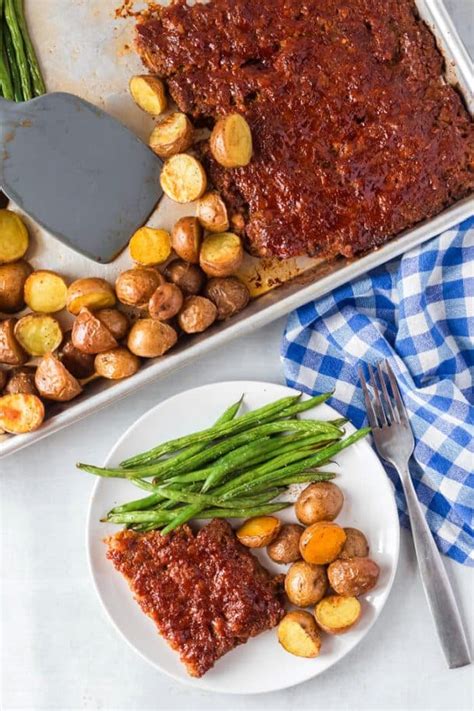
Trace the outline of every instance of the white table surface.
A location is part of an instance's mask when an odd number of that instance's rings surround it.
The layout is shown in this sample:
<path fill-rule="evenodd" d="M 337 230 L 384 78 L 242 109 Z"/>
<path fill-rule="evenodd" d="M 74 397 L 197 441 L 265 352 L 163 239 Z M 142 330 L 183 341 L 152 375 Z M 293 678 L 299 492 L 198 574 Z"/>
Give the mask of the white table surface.
<path fill-rule="evenodd" d="M 255 709 L 396 710 L 407 711 L 412 709 L 458 711 L 474 708 L 473 667 L 447 671 L 424 598 L 410 536 L 402 531 L 399 567 L 392 594 L 375 627 L 357 649 L 328 672 L 314 680 L 285 691 L 259 696 L 228 696 L 196 692 L 160 674 L 136 655 L 118 636 L 106 618 L 95 595 L 87 568 L 85 548 L 86 513 L 94 479 L 74 469 L 76 460 L 101 462 L 120 434 L 151 406 L 175 393 L 203 383 L 229 379 L 253 379 L 284 382 L 278 352 L 284 322 L 280 320 L 240 342 L 234 342 L 125 401 L 0 462 L 0 610 L 0 709 L 53 709 L 160 710 Z M 474 587 L 472 571 L 445 559 L 472 643 Z M 474 43 L 473 30 L 474 0 L 446 0 L 471 51 Z"/>

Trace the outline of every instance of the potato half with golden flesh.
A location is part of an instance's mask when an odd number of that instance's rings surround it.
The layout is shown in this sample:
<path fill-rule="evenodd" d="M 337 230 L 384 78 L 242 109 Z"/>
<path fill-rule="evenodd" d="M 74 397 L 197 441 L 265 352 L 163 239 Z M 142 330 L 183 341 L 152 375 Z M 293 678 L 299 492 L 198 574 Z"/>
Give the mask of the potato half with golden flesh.
<path fill-rule="evenodd" d="M 192 124 L 186 114 L 179 112 L 173 112 L 159 123 L 152 132 L 149 139 L 150 148 L 159 156 L 163 159 L 167 159 L 174 155 L 183 153 L 189 149 L 193 143 L 194 131 Z"/>
<path fill-rule="evenodd" d="M 165 111 L 167 107 L 167 102 L 164 83 L 157 77 L 149 75 L 137 75 L 132 77 L 129 83 L 129 91 L 135 103 L 143 110 L 151 115 L 159 115 Z"/>
<path fill-rule="evenodd" d="M 95 370 L 98 375 L 107 379 L 114 380 L 118 380 L 132 376 L 137 372 L 140 366 L 140 361 L 138 357 L 130 352 L 126 347 L 119 347 L 99 354 L 95 357 Z"/>
<path fill-rule="evenodd" d="M 270 558 L 275 562 L 283 564 L 287 564 L 297 561 L 301 556 L 299 549 L 299 540 L 305 528 L 297 524 L 284 524 L 281 528 L 277 535 L 267 547 L 267 552 Z"/>
<path fill-rule="evenodd" d="M 36 395 L 23 393 L 10 394 L 0 397 L 0 430 L 13 434 L 21 434 L 30 432 L 38 429 L 44 420 L 45 412 L 44 406 L 40 399 Z"/>
<path fill-rule="evenodd" d="M 159 271 L 151 267 L 135 267 L 135 268 L 124 271 L 118 277 L 115 283 L 117 297 L 121 303 L 139 308 L 145 308 L 154 292 L 165 280 Z"/>
<path fill-rule="evenodd" d="M 290 602 L 300 607 L 306 607 L 317 604 L 327 592 L 328 580 L 325 568 L 321 565 L 311 564 L 301 560 L 293 563 L 289 569 L 285 577 L 285 591 Z"/>
<path fill-rule="evenodd" d="M 202 228 L 200 223 L 196 217 L 190 216 L 186 216 L 179 219 L 175 224 L 171 233 L 171 243 L 174 250 L 179 257 L 187 262 L 194 264 L 199 264 L 199 255 L 202 238 Z"/>
<path fill-rule="evenodd" d="M 22 258 L 28 249 L 29 242 L 28 231 L 23 221 L 19 215 L 12 211 L 7 209 L 0 209 L 0 264 L 14 262 Z"/>
<path fill-rule="evenodd" d="M 170 283 L 165 283 L 158 287 L 150 299 L 148 306 L 149 314 L 151 318 L 165 321 L 175 317 L 182 308 L 184 299 L 183 294 L 177 285 Z"/>
<path fill-rule="evenodd" d="M 205 274 L 197 264 L 191 264 L 181 259 L 176 259 L 169 263 L 165 270 L 165 275 L 167 279 L 178 286 L 182 290 L 184 294 L 191 295 L 196 295 L 201 291 L 206 279 Z"/>
<path fill-rule="evenodd" d="M 9 365 L 20 366 L 24 364 L 28 360 L 28 356 L 17 340 L 14 334 L 14 331 L 17 320 L 13 318 L 9 318 L 0 322 L 0 363 L 4 363 Z"/>
<path fill-rule="evenodd" d="M 287 652 L 300 657 L 313 658 L 319 655 L 321 648 L 321 637 L 314 618 L 310 613 L 300 610 L 295 610 L 286 614 L 278 625 L 278 638 L 279 642 Z"/>
<path fill-rule="evenodd" d="M 132 259 L 139 264 L 145 266 L 152 266 L 160 264 L 166 261 L 171 253 L 171 239 L 168 231 L 145 226 L 137 230 L 132 237 L 129 243 L 129 252 Z"/>
<path fill-rule="evenodd" d="M 13 371 L 5 388 L 5 394 L 28 394 L 39 395 L 35 384 L 35 368 L 18 368 Z"/>
<path fill-rule="evenodd" d="M 230 114 L 216 122 L 210 137 L 210 149 L 213 156 L 218 163 L 224 167 L 229 168 L 234 168 L 248 165 L 251 159 L 253 150 L 251 130 L 245 118 L 239 114 Z"/>
<path fill-rule="evenodd" d="M 281 526 L 281 521 L 277 518 L 273 516 L 261 516 L 251 518 L 244 522 L 237 531 L 236 535 L 239 541 L 245 546 L 251 548 L 261 548 L 269 545 L 278 533 Z"/>
<path fill-rule="evenodd" d="M 207 185 L 207 178 L 202 164 L 194 157 L 185 153 L 179 153 L 166 160 L 163 166 L 160 179 L 162 189 L 169 198 L 179 203 L 189 203 L 201 197 L 205 192 Z"/>
<path fill-rule="evenodd" d="M 92 312 L 88 308 L 84 307 L 77 316 L 72 327 L 71 338 L 73 345 L 79 350 L 89 354 L 96 354 L 117 347 L 118 343 L 112 334 L 100 319 Z"/>
<path fill-rule="evenodd" d="M 356 557 L 367 557 L 369 553 L 369 546 L 366 538 L 362 531 L 358 529 L 350 527 L 343 527 L 346 534 L 346 541 L 339 555 L 339 559 L 348 559 Z"/>
<path fill-rule="evenodd" d="M 47 399 L 62 402 L 68 401 L 80 394 L 82 390 L 81 386 L 74 376 L 70 373 L 57 357 L 51 354 L 47 354 L 41 360 L 36 370 L 35 377 L 35 384 L 40 395 Z"/>
<path fill-rule="evenodd" d="M 203 228 L 208 231 L 218 233 L 226 232 L 229 227 L 229 220 L 226 206 L 221 196 L 215 191 L 206 192 L 197 202 L 196 209 L 196 215 Z"/>
<path fill-rule="evenodd" d="M 339 487 L 331 482 L 317 482 L 309 485 L 300 493 L 295 504 L 295 512 L 298 519 L 302 523 L 306 525 L 310 525 L 319 521 L 333 521 L 341 511 L 344 501 L 344 497 L 342 492 Z"/>
<path fill-rule="evenodd" d="M 233 316 L 238 313 L 246 307 L 250 299 L 250 294 L 246 285 L 235 277 L 216 277 L 208 280 L 204 290 L 204 295 L 214 303 L 217 309 L 217 321 L 225 320 Z"/>
<path fill-rule="evenodd" d="M 60 345 L 63 338 L 62 328 L 56 318 L 46 314 L 37 313 L 35 314 L 28 314 L 18 320 L 15 326 L 14 333 L 17 340 L 27 353 L 32 356 L 42 356 L 57 349 Z"/>
<path fill-rule="evenodd" d="M 178 316 L 178 321 L 179 325 L 184 332 L 189 334 L 200 333 L 204 331 L 212 325 L 216 319 L 217 314 L 217 310 L 215 306 L 210 300 L 200 296 L 189 296 L 184 302 L 184 304 Z"/>
<path fill-rule="evenodd" d="M 33 270 L 30 264 L 22 259 L 13 263 L 0 265 L 0 312 L 11 314 L 22 310 L 25 304 L 24 299 L 24 285 L 26 280 Z"/>
<path fill-rule="evenodd" d="M 367 593 L 376 586 L 380 572 L 379 566 L 372 560 L 368 558 L 352 558 L 345 560 L 336 560 L 329 565 L 328 570 L 328 576 L 330 584 L 334 591 L 340 595 L 357 596 Z"/>
<path fill-rule="evenodd" d="M 148 318 L 140 319 L 134 323 L 128 336 L 127 345 L 131 352 L 140 357 L 149 358 L 158 357 L 163 355 L 177 342 L 177 332 L 169 325 L 160 321 Z"/>
<path fill-rule="evenodd" d="M 239 236 L 229 232 L 224 232 L 215 234 L 208 235 L 203 241 L 200 254 L 200 265 L 206 274 L 212 277 L 224 277 L 232 275 L 241 265 L 243 258 L 243 249 L 242 242 Z"/>
<path fill-rule="evenodd" d="M 67 297 L 67 310 L 74 315 L 77 315 L 84 306 L 93 311 L 105 308 L 110 308 L 115 305 L 116 299 L 114 291 L 111 285 L 104 279 L 96 277 L 80 278 L 69 285 Z"/>
<path fill-rule="evenodd" d="M 361 614 L 361 605 L 355 596 L 347 596 L 331 595 L 322 599 L 316 606 L 314 613 L 316 621 L 321 629 L 329 634 L 335 635 L 345 633 L 355 625 L 359 619 Z"/>
<path fill-rule="evenodd" d="M 303 559 L 307 562 L 322 565 L 332 562 L 337 558 L 343 546 L 346 539 L 346 535 L 343 529 L 333 522 L 327 521 L 322 521 L 314 524 L 305 529 L 300 539 L 300 551 Z"/>
<path fill-rule="evenodd" d="M 54 313 L 60 311 L 66 306 L 68 290 L 65 280 L 58 274 L 52 271 L 44 270 L 34 271 L 26 280 L 24 287 L 24 299 L 29 308 L 33 311 L 43 313 Z"/>
<path fill-rule="evenodd" d="M 71 332 L 68 332 L 65 336 L 58 352 L 58 356 L 61 361 L 69 372 L 77 379 L 82 379 L 90 377 L 94 372 L 94 354 L 88 354 L 81 351 L 74 346 L 71 339 Z"/>

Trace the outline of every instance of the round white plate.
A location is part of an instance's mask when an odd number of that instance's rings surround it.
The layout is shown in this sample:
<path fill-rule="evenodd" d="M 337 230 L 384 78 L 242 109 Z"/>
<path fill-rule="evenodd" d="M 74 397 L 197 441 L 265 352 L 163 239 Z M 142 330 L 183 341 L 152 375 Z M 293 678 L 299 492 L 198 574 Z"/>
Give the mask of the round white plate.
<path fill-rule="evenodd" d="M 370 545 L 370 554 L 380 566 L 381 574 L 377 587 L 363 599 L 363 613 L 360 621 L 352 631 L 338 637 L 324 636 L 321 655 L 314 659 L 304 659 L 290 655 L 278 644 L 276 630 L 271 630 L 251 640 L 226 655 L 200 680 L 188 676 L 177 655 L 158 634 L 154 624 L 140 609 L 123 578 L 106 558 L 103 538 L 121 527 L 99 522 L 100 518 L 115 505 L 140 496 L 140 491 L 128 482 L 118 479 L 98 479 L 91 499 L 88 523 L 88 549 L 90 566 L 97 592 L 112 623 L 132 647 L 155 667 L 178 680 L 190 684 L 196 688 L 225 693 L 248 694 L 272 691 L 292 686 L 316 676 L 336 663 L 361 641 L 377 618 L 386 602 L 395 575 L 399 550 L 399 524 L 392 488 L 380 462 L 367 441 L 362 440 L 340 454 L 336 459 L 339 464 L 337 482 L 344 492 L 345 504 L 337 521 L 343 525 L 350 525 L 364 530 Z M 105 464 L 114 466 L 127 457 L 149 448 L 160 442 L 210 426 L 227 407 L 245 394 L 243 410 L 252 409 L 295 392 L 290 388 L 268 383 L 248 381 L 237 381 L 211 384 L 181 393 L 161 403 L 141 417 L 119 440 L 109 455 Z M 322 405 L 302 416 L 329 419 L 339 416 L 330 406 Z M 274 564 L 262 549 L 256 552 L 264 565 L 275 572 L 285 572 L 285 567 Z M 277 515 L 287 521 L 296 521 L 292 507 Z M 348 424 L 347 431 L 355 431 Z"/>

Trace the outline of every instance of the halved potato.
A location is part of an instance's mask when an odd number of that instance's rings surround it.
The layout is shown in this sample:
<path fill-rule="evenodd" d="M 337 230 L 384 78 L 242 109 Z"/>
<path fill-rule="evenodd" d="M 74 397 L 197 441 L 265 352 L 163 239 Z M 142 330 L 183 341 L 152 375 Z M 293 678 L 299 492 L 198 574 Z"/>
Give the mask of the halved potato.
<path fill-rule="evenodd" d="M 229 229 L 229 221 L 227 209 L 225 204 L 218 192 L 211 191 L 204 194 L 198 201 L 196 207 L 196 215 L 203 228 L 211 232 L 222 233 Z"/>
<path fill-rule="evenodd" d="M 117 380 L 129 377 L 137 372 L 140 366 L 140 361 L 138 357 L 130 352 L 126 347 L 119 347 L 114 349 L 100 353 L 95 358 L 95 370 L 97 374 L 107 379 L 113 380 Z"/>
<path fill-rule="evenodd" d="M 58 274 L 52 271 L 46 270 L 39 270 L 34 272 L 26 279 L 24 287 L 24 299 L 29 308 L 33 311 L 43 313 L 54 313 L 63 309 L 66 305 L 68 290 L 65 280 Z"/>
<path fill-rule="evenodd" d="M 139 308 L 145 308 L 149 300 L 157 288 L 165 282 L 164 278 L 159 271 L 151 267 L 135 267 L 135 268 L 124 271 L 118 277 L 115 283 L 116 294 L 120 302 L 126 305 L 135 306 Z"/>
<path fill-rule="evenodd" d="M 53 354 L 47 354 L 41 360 L 36 370 L 35 377 L 35 384 L 40 395 L 44 398 L 62 402 L 68 401 L 80 394 L 82 390 L 81 386 L 77 380 Z"/>
<path fill-rule="evenodd" d="M 300 610 L 295 610 L 286 614 L 278 625 L 278 640 L 285 650 L 294 655 L 309 658 L 313 658 L 319 655 L 321 647 L 321 637 L 314 618 L 310 613 Z"/>
<path fill-rule="evenodd" d="M 207 186 L 207 181 L 206 174 L 202 165 L 197 159 L 192 156 L 185 153 L 179 153 L 166 160 L 163 166 L 160 179 L 162 189 L 169 198 L 179 203 L 188 203 L 197 199 L 203 195 Z"/>
<path fill-rule="evenodd" d="M 320 628 L 329 634 L 338 634 L 345 633 L 355 625 L 359 619 L 361 614 L 361 605 L 357 598 L 353 596 L 347 596 L 331 595 L 324 598 L 317 604 L 314 612 L 316 620 Z"/>
<path fill-rule="evenodd" d="M 94 372 L 94 354 L 88 354 L 81 351 L 74 346 L 71 339 L 71 331 L 65 335 L 58 353 L 58 357 L 67 369 L 75 378 L 80 379 L 89 378 Z"/>
<path fill-rule="evenodd" d="M 212 155 L 219 164 L 227 168 L 233 168 L 245 166 L 250 162 L 253 150 L 251 130 L 248 124 L 244 117 L 239 114 L 231 114 L 217 121 L 212 132 L 210 139 L 210 147 Z"/>
<path fill-rule="evenodd" d="M 251 548 L 260 548 L 269 545 L 279 532 L 281 525 L 281 521 L 277 518 L 273 516 L 261 516 L 251 518 L 244 522 L 237 531 L 236 535 L 239 541 L 245 546 Z"/>
<path fill-rule="evenodd" d="M 330 521 L 320 521 L 306 528 L 300 539 L 300 551 L 303 558 L 306 562 L 323 565 L 329 563 L 336 559 L 341 551 L 346 539 L 346 535 L 343 528 Z"/>
<path fill-rule="evenodd" d="M 230 232 L 225 232 L 208 235 L 204 240 L 201 248 L 200 257 L 200 266 L 209 276 L 216 277 L 224 277 L 232 275 L 241 265 L 243 258 L 243 249 L 240 237 Z"/>
<path fill-rule="evenodd" d="M 161 356 L 173 346 L 177 340 L 177 333 L 171 326 L 163 322 L 147 318 L 138 320 L 134 323 L 128 336 L 127 345 L 131 352 L 140 357 L 151 358 Z"/>
<path fill-rule="evenodd" d="M 93 314 L 88 308 L 84 307 L 77 316 L 72 327 L 71 338 L 73 345 L 79 350 L 89 354 L 95 354 L 112 349 L 117 347 L 118 343 L 112 334 L 102 321 Z"/>
<path fill-rule="evenodd" d="M 14 313 L 22 310 L 25 304 L 24 299 L 24 285 L 26 280 L 33 270 L 30 264 L 22 259 L 17 262 L 6 264 L 0 266 L 0 311 L 6 313 Z"/>
<path fill-rule="evenodd" d="M 0 430 L 14 434 L 20 434 L 30 432 L 35 430 L 42 424 L 45 414 L 44 406 L 40 399 L 36 395 L 21 393 L 10 394 L 0 397 Z"/>
<path fill-rule="evenodd" d="M 166 230 L 153 228 L 145 226 L 137 230 L 132 237 L 129 243 L 129 252 L 132 259 L 139 264 L 146 266 L 151 266 L 159 264 L 166 261 L 171 253 L 171 239 L 170 234 Z"/>
<path fill-rule="evenodd" d="M 61 327 L 57 319 L 49 315 L 37 313 L 38 314 L 29 314 L 19 319 L 14 328 L 14 333 L 17 340 L 27 353 L 33 356 L 42 356 L 57 349 L 61 343 L 63 336 Z"/>
<path fill-rule="evenodd" d="M 150 136 L 149 140 L 149 144 L 152 150 L 159 156 L 164 159 L 168 158 L 179 153 L 183 153 L 192 146 L 194 132 L 192 124 L 186 114 L 179 112 L 174 112 L 169 115 L 156 126 Z"/>
<path fill-rule="evenodd" d="M 22 258 L 28 249 L 29 239 L 27 229 L 23 221 L 17 213 L 7 209 L 0 209 L 0 264 L 14 262 Z"/>
<path fill-rule="evenodd" d="M 67 296 L 67 310 L 76 316 L 84 306 L 92 310 L 114 307 L 116 300 L 114 291 L 111 285 L 104 279 L 95 277 L 77 279 L 69 285 Z"/>
<path fill-rule="evenodd" d="M 14 334 L 14 331 L 17 320 L 13 318 L 9 318 L 0 322 L 0 363 L 4 363 L 9 365 L 20 366 L 24 364 L 28 360 L 28 356 L 17 340 Z"/>
<path fill-rule="evenodd" d="M 171 233 L 171 243 L 174 250 L 179 257 L 187 262 L 194 264 L 199 264 L 199 255 L 202 238 L 202 228 L 200 223 L 196 217 L 190 216 L 186 216 L 179 219 L 175 224 Z"/>
<path fill-rule="evenodd" d="M 164 83 L 158 77 L 147 75 L 137 75 L 132 77 L 129 83 L 130 94 L 137 105 L 143 110 L 152 115 L 158 115 L 164 112 L 167 107 L 167 102 Z"/>

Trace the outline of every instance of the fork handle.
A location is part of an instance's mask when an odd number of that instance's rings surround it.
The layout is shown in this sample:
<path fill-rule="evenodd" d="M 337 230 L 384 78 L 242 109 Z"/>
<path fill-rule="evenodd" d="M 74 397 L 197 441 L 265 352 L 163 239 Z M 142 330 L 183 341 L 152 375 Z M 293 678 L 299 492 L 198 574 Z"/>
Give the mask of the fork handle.
<path fill-rule="evenodd" d="M 407 503 L 415 549 L 425 594 L 433 617 L 440 642 L 449 668 L 456 668 L 465 666 L 471 663 L 470 653 L 459 610 L 442 560 L 418 500 L 410 474 L 407 467 L 399 471 Z"/>

